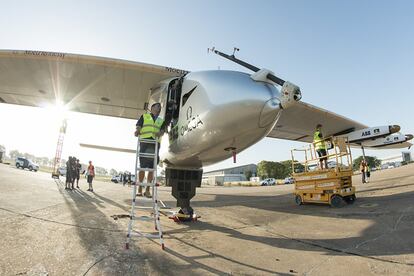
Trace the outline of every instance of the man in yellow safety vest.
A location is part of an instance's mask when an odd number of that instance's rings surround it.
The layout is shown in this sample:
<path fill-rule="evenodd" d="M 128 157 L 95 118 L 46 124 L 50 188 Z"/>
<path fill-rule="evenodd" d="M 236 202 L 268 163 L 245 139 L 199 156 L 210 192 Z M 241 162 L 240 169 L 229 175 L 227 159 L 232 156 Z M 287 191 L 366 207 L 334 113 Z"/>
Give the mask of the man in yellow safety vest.
<path fill-rule="evenodd" d="M 164 132 L 164 120 L 159 116 L 161 109 L 161 103 L 154 103 L 151 107 L 151 112 L 143 114 L 139 119 L 136 126 L 135 136 L 144 139 L 152 139 L 158 141 L 158 146 L 157 159 L 159 162 L 159 156 L 160 138 Z M 140 168 L 154 168 L 154 162 L 153 158 L 145 157 L 140 157 Z M 141 143 L 140 146 L 140 153 L 155 153 L 155 144 Z M 137 184 L 142 183 L 145 176 L 145 171 L 140 171 Z M 147 181 L 149 183 L 151 183 L 153 179 L 153 172 L 148 172 Z M 144 195 L 147 197 L 151 197 L 150 191 L 150 187 L 147 186 Z M 139 186 L 138 191 L 138 196 L 142 196 L 142 186 Z"/>
<path fill-rule="evenodd" d="M 320 124 L 319 123 L 316 127 L 316 131 L 315 129 L 313 140 L 314 146 L 319 157 L 320 164 L 320 168 L 323 169 L 328 169 L 327 159 L 327 155 L 326 146 L 324 141 L 321 141 L 324 139 L 323 135 L 321 131 L 322 125 Z"/>

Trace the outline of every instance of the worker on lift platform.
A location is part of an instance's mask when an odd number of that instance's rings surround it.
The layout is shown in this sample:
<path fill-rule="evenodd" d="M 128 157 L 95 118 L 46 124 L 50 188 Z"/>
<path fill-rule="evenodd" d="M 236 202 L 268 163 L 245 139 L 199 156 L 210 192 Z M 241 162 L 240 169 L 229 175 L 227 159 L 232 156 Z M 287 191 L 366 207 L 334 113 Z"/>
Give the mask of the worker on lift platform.
<path fill-rule="evenodd" d="M 318 124 L 314 133 L 314 138 L 313 140 L 314 146 L 316 150 L 319 157 L 320 163 L 320 168 L 323 169 L 328 169 L 327 158 L 327 153 L 326 146 L 324 141 L 321 141 L 324 139 L 323 135 L 321 131 L 322 125 L 320 124 Z"/>

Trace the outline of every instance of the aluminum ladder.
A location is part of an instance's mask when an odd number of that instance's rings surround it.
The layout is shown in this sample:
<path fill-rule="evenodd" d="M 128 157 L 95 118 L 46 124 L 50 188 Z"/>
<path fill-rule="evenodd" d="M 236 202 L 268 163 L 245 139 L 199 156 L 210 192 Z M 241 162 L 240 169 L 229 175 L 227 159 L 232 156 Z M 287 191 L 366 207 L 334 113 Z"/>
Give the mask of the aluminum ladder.
<path fill-rule="evenodd" d="M 160 208 L 159 204 L 163 204 L 158 198 L 157 170 L 158 158 L 158 144 L 156 140 L 150 139 L 144 139 L 138 138 L 136 155 L 135 176 L 136 176 L 135 183 L 132 190 L 132 203 L 129 223 L 128 228 L 127 240 L 125 245 L 125 249 L 129 249 L 129 245 L 132 237 L 135 236 L 139 238 L 160 239 L 161 248 L 164 250 L 165 248 L 162 229 L 160 221 Z M 155 230 L 159 233 L 156 234 L 133 230 L 135 220 L 136 221 L 154 221 Z M 144 188 L 148 187 L 152 187 L 152 198 L 144 198 L 137 201 L 137 189 L 138 185 Z M 140 171 L 149 172 L 153 172 L 153 180 L 149 183 L 147 182 L 139 183 L 139 179 L 138 175 Z M 153 159 L 153 168 L 141 168 L 139 160 L 142 157 Z M 153 144 L 155 149 L 155 153 L 144 153 L 140 152 L 140 144 Z M 136 210 L 143 210 L 152 211 L 151 216 L 136 216 Z M 152 206 L 137 206 L 137 202 L 151 202 Z"/>

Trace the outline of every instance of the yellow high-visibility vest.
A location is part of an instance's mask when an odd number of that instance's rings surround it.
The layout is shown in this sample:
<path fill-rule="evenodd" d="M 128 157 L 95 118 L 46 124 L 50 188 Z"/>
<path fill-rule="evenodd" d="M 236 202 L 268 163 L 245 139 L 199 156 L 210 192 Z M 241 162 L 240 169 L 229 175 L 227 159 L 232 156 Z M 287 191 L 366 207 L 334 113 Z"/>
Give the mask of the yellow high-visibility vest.
<path fill-rule="evenodd" d="M 155 139 L 159 142 L 160 138 L 155 136 L 160 132 L 160 130 L 162 125 L 164 121 L 163 119 L 159 117 L 158 116 L 154 123 L 154 121 L 150 113 L 145 113 L 147 114 L 143 114 L 143 125 L 140 132 L 140 138 L 146 139 L 151 138 Z"/>
<path fill-rule="evenodd" d="M 313 140 L 315 148 L 316 149 L 324 149 L 326 150 L 325 142 L 322 141 L 322 138 L 319 137 L 320 133 L 319 129 L 318 131 L 317 129 L 314 134 L 314 138 Z"/>

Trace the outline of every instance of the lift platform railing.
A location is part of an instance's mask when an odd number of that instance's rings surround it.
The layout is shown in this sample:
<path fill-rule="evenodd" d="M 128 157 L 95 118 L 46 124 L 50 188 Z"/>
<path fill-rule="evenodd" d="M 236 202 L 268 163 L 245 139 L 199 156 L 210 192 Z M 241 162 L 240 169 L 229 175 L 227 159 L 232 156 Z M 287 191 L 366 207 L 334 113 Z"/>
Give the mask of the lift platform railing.
<path fill-rule="evenodd" d="M 292 165 L 292 170 L 293 174 L 300 173 L 305 173 L 311 171 L 318 170 L 316 169 L 322 170 L 319 166 L 320 160 L 327 157 L 328 170 L 334 170 L 337 172 L 347 170 L 352 170 L 352 157 L 348 139 L 347 137 L 327 137 L 320 141 L 309 144 L 309 145 L 299 149 L 291 149 Z M 319 157 L 315 145 L 321 143 L 325 143 L 326 147 L 326 155 Z M 302 158 L 298 160 L 297 156 L 302 154 Z M 329 165 L 330 162 L 334 161 L 333 165 Z"/>

